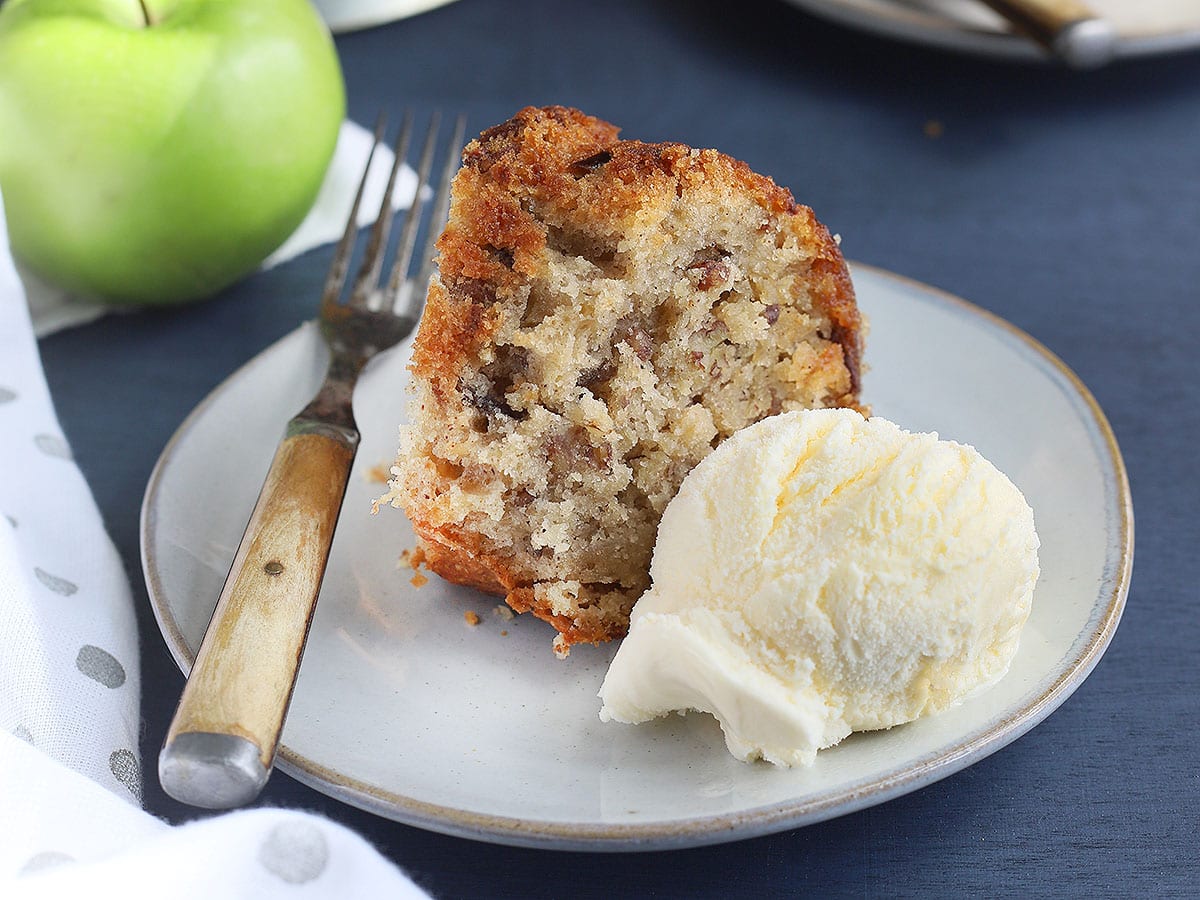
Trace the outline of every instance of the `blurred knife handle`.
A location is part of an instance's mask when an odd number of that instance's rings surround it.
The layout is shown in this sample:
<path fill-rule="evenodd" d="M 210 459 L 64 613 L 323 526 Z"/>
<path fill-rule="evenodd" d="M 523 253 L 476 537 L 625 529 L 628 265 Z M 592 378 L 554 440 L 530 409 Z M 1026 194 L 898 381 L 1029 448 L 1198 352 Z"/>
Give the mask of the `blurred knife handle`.
<path fill-rule="evenodd" d="M 981 0 L 988 6 L 1008 20 L 1014 28 L 1037 42 L 1068 64 L 1077 68 L 1095 68 L 1112 60 L 1115 49 L 1115 33 L 1111 24 L 1080 0 Z"/>

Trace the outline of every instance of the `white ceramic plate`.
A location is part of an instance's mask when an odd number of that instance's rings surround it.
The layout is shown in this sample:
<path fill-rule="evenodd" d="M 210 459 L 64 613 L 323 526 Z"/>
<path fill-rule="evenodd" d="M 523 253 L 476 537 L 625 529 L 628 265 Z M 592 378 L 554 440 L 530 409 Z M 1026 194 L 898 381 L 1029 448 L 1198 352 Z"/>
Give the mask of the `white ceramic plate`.
<path fill-rule="evenodd" d="M 1056 358 L 1014 327 L 960 300 L 870 267 L 853 267 L 861 305 L 871 319 L 865 392 L 876 412 L 908 427 L 975 444 L 1019 485 L 1034 508 L 1042 543 L 1042 570 L 1032 614 L 1011 671 L 997 686 L 948 712 L 885 732 L 857 735 L 821 755 L 810 769 L 785 770 L 733 760 L 713 719 L 696 714 L 634 727 L 599 722 L 596 693 L 615 647 L 575 647 L 566 662 L 552 656 L 550 626 L 528 616 L 507 622 L 494 612 L 498 600 L 436 579 L 414 589 L 396 557 L 414 542 L 403 513 L 389 508 L 372 518 L 371 501 L 383 488 L 367 472 L 390 463 L 405 399 L 405 352 L 399 349 L 369 370 L 358 390 L 358 417 L 364 436 L 283 739 L 278 767 L 333 797 L 399 821 L 448 833 L 512 844 L 597 849 L 653 849 L 720 842 L 796 827 L 886 800 L 950 774 L 993 752 L 1034 726 L 1072 693 L 1095 665 L 1114 632 L 1123 606 L 1132 560 L 1132 517 L 1126 475 L 1111 431 L 1086 389 Z M 326 359 L 315 330 L 307 325 L 266 350 L 225 382 L 185 421 L 162 455 L 146 492 L 142 525 L 143 559 L 150 597 L 166 641 L 182 669 L 189 669 L 283 425 L 315 391 Z M 463 619 L 469 609 L 483 620 L 472 628 Z"/>
<path fill-rule="evenodd" d="M 332 32 L 344 33 L 372 27 L 416 15 L 446 4 L 452 0 L 314 0 L 314 4 Z"/>
<path fill-rule="evenodd" d="M 835 22 L 885 36 L 972 54 L 1023 61 L 1046 61 L 1049 55 L 1027 39 L 1012 32 L 1005 20 L 977 0 L 788 0 L 795 5 Z M 1192 0 L 1087 0 L 1089 7 L 1112 23 L 1117 36 L 1115 54 L 1117 58 L 1153 55 L 1177 52 L 1200 47 L 1200 2 Z"/>

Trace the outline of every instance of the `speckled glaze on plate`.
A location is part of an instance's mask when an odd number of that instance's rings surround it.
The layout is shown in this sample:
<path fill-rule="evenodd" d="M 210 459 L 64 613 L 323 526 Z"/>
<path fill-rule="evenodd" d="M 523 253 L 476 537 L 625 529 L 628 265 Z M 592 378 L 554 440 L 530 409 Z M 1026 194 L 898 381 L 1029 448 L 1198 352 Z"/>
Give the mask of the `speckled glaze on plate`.
<path fill-rule="evenodd" d="M 839 24 L 888 37 L 963 53 L 1021 62 L 1045 62 L 1051 59 L 1048 53 L 1024 37 L 1013 33 L 1005 20 L 977 0 L 787 0 L 794 5 Z M 1087 0 L 1089 7 L 1112 23 L 1116 34 L 1115 55 L 1116 59 L 1167 54 L 1200 48 L 1200 3 L 1192 0 Z"/>
<path fill-rule="evenodd" d="M 871 320 L 865 394 L 877 413 L 914 429 L 973 444 L 1016 482 L 1036 511 L 1043 571 L 1020 650 L 1008 675 L 998 685 L 945 713 L 884 732 L 854 735 L 806 769 L 787 770 L 733 760 L 713 719 L 693 713 L 637 727 L 600 723 L 596 693 L 615 647 L 576 647 L 566 662 L 552 656 L 550 626 L 526 616 L 509 621 L 496 613 L 497 599 L 437 579 L 415 589 L 396 559 L 414 541 L 401 511 L 369 512 L 382 486 L 371 474 L 390 463 L 403 410 L 406 348 L 399 349 L 366 372 L 356 399 L 363 439 L 283 739 L 278 768 L 337 799 L 408 824 L 476 839 L 558 849 L 649 850 L 717 843 L 797 827 L 887 800 L 959 771 L 1025 733 L 1065 700 L 1092 670 L 1113 635 L 1125 600 L 1132 562 L 1133 524 L 1127 478 L 1112 432 L 1089 392 L 1057 358 L 1013 326 L 959 299 L 871 267 L 854 265 L 860 303 Z M 260 354 L 221 385 L 187 418 L 163 453 L 146 490 L 142 522 L 143 563 L 150 597 L 165 640 L 182 670 L 189 668 L 284 423 L 312 395 L 324 367 L 324 351 L 312 326 L 304 326 Z"/>

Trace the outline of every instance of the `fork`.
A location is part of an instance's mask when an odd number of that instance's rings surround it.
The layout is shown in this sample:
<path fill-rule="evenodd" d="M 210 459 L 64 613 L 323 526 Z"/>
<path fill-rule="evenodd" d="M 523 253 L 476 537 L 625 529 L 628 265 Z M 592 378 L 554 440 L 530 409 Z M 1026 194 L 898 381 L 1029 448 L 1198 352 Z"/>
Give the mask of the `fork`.
<path fill-rule="evenodd" d="M 432 167 L 440 122 L 435 112 L 423 143 L 418 166 L 418 185 L 399 236 L 387 283 L 379 284 L 394 213 L 391 199 L 400 164 L 408 152 L 413 120 L 405 115 L 383 199 L 347 302 L 341 301 L 357 235 L 357 219 L 373 157 L 385 131 L 382 115 L 377 123 L 372 147 L 320 299 L 319 330 L 331 350 L 326 378 L 312 401 L 287 424 L 189 675 L 159 757 L 159 780 L 167 794 L 184 803 L 211 809 L 233 808 L 254 800 L 267 782 L 275 758 L 360 436 L 353 414 L 352 395 L 358 376 L 370 358 L 398 343 L 413 330 L 432 271 L 434 243 L 445 224 L 450 181 L 456 168 L 466 123 L 461 115 L 455 122 L 437 192 L 428 207 L 421 203 Z M 416 277 L 408 279 L 423 207 L 432 211 Z"/>

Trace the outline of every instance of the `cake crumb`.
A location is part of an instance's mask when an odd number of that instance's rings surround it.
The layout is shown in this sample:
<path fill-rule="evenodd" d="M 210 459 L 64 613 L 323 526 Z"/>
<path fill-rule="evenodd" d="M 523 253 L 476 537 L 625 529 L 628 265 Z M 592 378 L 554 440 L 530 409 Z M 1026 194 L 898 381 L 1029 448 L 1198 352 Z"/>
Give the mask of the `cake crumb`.
<path fill-rule="evenodd" d="M 472 610 L 468 610 L 464 612 L 464 619 L 469 626 L 477 626 L 481 620 L 478 614 Z"/>
<path fill-rule="evenodd" d="M 505 629 L 506 630 L 501 630 L 500 635 L 503 636 L 507 636 L 509 632 Z"/>
<path fill-rule="evenodd" d="M 364 470 L 363 476 L 366 481 L 370 483 L 387 483 L 390 479 L 391 475 L 390 470 L 390 464 L 379 463 Z"/>
<path fill-rule="evenodd" d="M 409 582 L 416 588 L 421 588 L 429 582 L 428 578 L 420 572 L 420 566 L 425 560 L 425 555 L 421 547 L 406 549 L 401 551 L 398 561 L 398 568 L 411 568 L 414 573 Z"/>
<path fill-rule="evenodd" d="M 425 562 L 425 554 L 421 547 L 402 549 L 397 557 L 397 569 L 411 569 L 415 571 L 420 569 L 421 565 Z"/>
<path fill-rule="evenodd" d="M 514 613 L 508 605 L 504 604 L 497 604 L 492 611 L 503 621 L 511 621 L 514 617 Z"/>
<path fill-rule="evenodd" d="M 937 139 L 943 136 L 944 132 L 944 126 L 941 121 L 934 119 L 928 119 L 923 126 L 923 132 L 926 137 L 930 139 Z"/>

